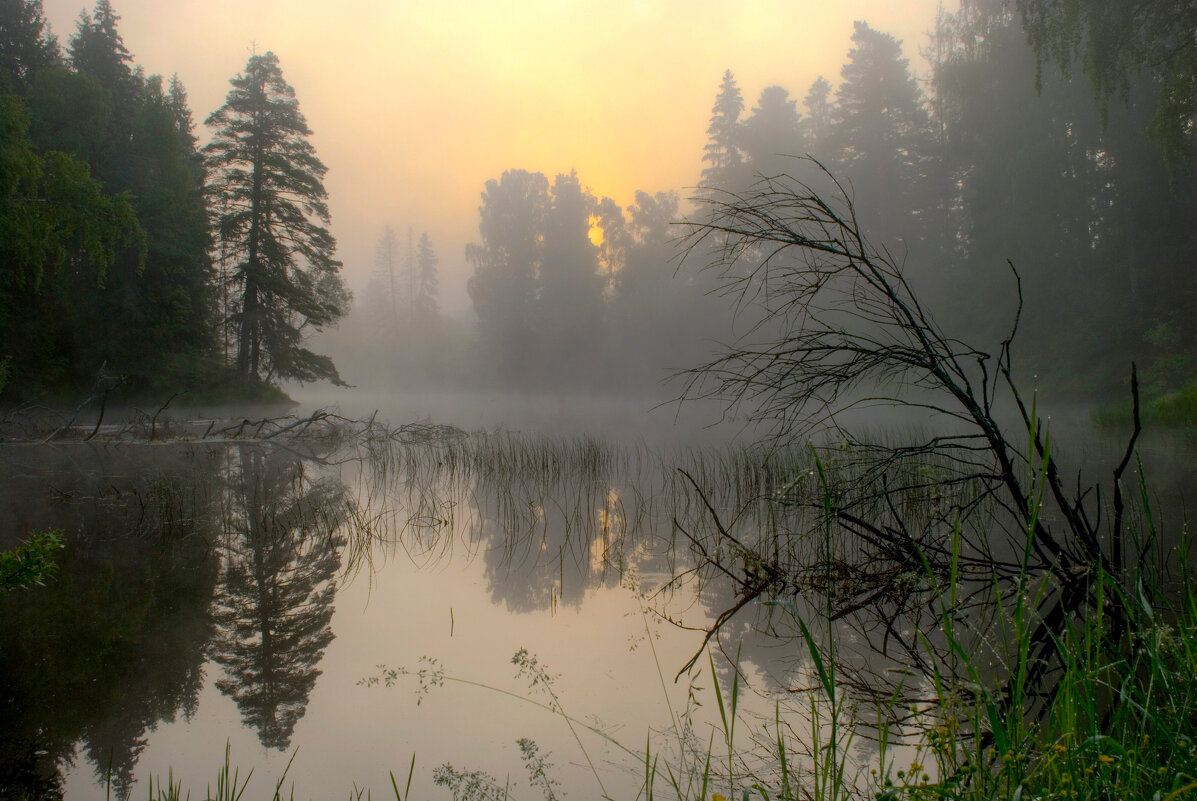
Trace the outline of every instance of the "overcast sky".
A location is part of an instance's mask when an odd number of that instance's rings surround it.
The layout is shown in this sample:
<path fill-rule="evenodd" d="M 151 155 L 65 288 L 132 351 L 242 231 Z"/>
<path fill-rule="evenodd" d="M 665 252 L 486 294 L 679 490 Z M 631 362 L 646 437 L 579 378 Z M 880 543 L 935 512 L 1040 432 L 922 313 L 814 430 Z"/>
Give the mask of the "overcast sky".
<path fill-rule="evenodd" d="M 312 141 L 329 170 L 326 180 L 339 252 L 350 284 L 360 289 L 372 270 L 374 245 L 383 226 L 429 232 L 442 262 L 442 305 L 450 312 L 466 308 L 464 244 L 477 239 L 477 211 L 484 182 L 513 167 L 553 174 L 576 169 L 584 186 L 627 206 L 636 191 L 687 190 L 698 178 L 710 111 L 724 69 L 733 70 L 750 111 L 763 87 L 779 83 L 800 101 L 819 73 L 837 85 L 856 18 L 899 38 L 915 72 L 926 71 L 917 51 L 925 46 L 939 0 L 381 0 L 113 0 L 125 44 L 147 73 L 178 74 L 187 88 L 202 140 L 208 136 L 201 122 L 222 103 L 231 79 L 254 52 L 274 51 L 314 134 Z M 81 10 L 93 7 L 78 0 L 43 0 L 47 17 L 65 47 Z"/>

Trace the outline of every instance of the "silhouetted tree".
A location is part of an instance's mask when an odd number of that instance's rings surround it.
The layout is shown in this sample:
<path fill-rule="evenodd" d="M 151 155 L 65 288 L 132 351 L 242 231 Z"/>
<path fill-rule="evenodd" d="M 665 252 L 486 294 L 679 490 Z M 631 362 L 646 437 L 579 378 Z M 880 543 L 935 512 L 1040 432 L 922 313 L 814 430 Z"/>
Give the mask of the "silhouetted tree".
<path fill-rule="evenodd" d="M 431 239 L 425 231 L 419 239 L 415 264 L 418 286 L 416 302 L 416 310 L 418 318 L 425 322 L 435 319 L 438 313 L 439 280 L 437 271 L 438 259 L 433 248 Z"/>
<path fill-rule="evenodd" d="M 194 135 L 195 125 L 193 114 L 190 108 L 186 89 L 176 73 L 170 79 L 166 101 L 174 117 L 177 130 L 182 135 L 189 150 L 196 151 L 196 159 L 202 169 L 202 159 L 196 150 L 197 140 Z"/>
<path fill-rule="evenodd" d="M 139 104 L 142 78 L 134 73 L 132 57 L 117 28 L 119 17 L 108 0 L 98 0 L 91 16 L 81 11 L 75 35 L 70 40 L 68 50 L 71 63 L 75 70 L 94 77 L 109 94 L 112 109 L 104 135 L 104 143 L 91 164 L 94 174 L 111 189 L 122 189 L 122 177 L 128 175 L 132 168 L 131 140 L 133 135 L 134 118 Z"/>
<path fill-rule="evenodd" d="M 541 356 L 541 370 L 555 381 L 571 384 L 579 382 L 589 373 L 593 378 L 602 326 L 604 278 L 599 271 L 598 250 L 589 237 L 591 215 L 596 203 L 594 197 L 582 188 L 576 173 L 556 175 L 551 192 L 551 203 L 545 214 L 537 295 L 538 351 Z"/>
<path fill-rule="evenodd" d="M 224 257 L 233 263 L 231 278 L 241 299 L 231 321 L 237 337 L 236 370 L 245 376 L 342 383 L 331 360 L 301 346 L 306 328 L 318 330 L 334 323 L 347 312 L 349 297 L 339 273 L 340 263 L 333 258 L 336 243 L 327 228 L 329 217 L 323 180 L 326 169 L 308 139 L 311 134 L 292 89 L 283 78 L 276 55 L 269 53 L 251 56 L 244 72 L 233 78 L 225 103 L 205 121 L 215 129 L 212 141 L 204 150 L 210 175 L 209 191 L 218 210 L 217 233 Z"/>
<path fill-rule="evenodd" d="M 741 138 L 743 152 L 748 161 L 748 165 L 754 174 L 774 175 L 792 167 L 795 162 L 792 157 L 805 155 L 807 148 L 803 136 L 801 119 L 796 107 L 796 101 L 791 99 L 787 90 L 779 86 L 769 86 L 762 91 L 756 107 L 742 125 Z"/>
<path fill-rule="evenodd" d="M 742 96 L 731 70 L 725 70 L 718 95 L 712 109 L 712 113 L 707 131 L 709 139 L 704 148 L 703 160 L 707 165 L 703 170 L 700 185 L 718 188 L 734 184 L 739 178 L 739 169 L 743 163 L 743 155 L 741 149 L 741 132 L 739 119 L 744 107 Z"/>
<path fill-rule="evenodd" d="M 611 321 L 609 327 L 613 354 L 610 371 L 637 393 L 656 392 L 656 386 L 675 371 L 708 357 L 709 342 L 725 337 L 725 310 L 721 301 L 708 292 L 713 288 L 705 275 L 678 269 L 673 225 L 679 220 L 679 196 L 674 192 L 649 193 L 638 190 L 633 204 L 628 207 L 622 265 L 613 280 L 609 313 Z"/>
<path fill-rule="evenodd" d="M 854 188 L 856 208 L 877 242 L 888 242 L 898 236 L 917 240 L 920 224 L 919 209 L 914 208 L 917 184 L 922 175 L 929 133 L 929 120 L 922 95 L 901 54 L 900 43 L 893 37 L 870 28 L 866 23 L 857 21 L 852 38 L 853 47 L 844 66 L 835 111 L 835 133 L 839 168 Z"/>
<path fill-rule="evenodd" d="M 830 140 L 835 113 L 835 108 L 831 98 L 832 85 L 821 75 L 811 84 L 803 103 L 807 110 L 806 116 L 802 121 L 804 133 L 813 155 L 823 158 L 830 148 Z"/>
<path fill-rule="evenodd" d="M 482 198 L 479 229 L 481 243 L 467 245 L 466 256 L 473 269 L 467 288 L 479 321 L 479 332 L 483 349 L 502 376 L 519 382 L 533 373 L 529 358 L 535 346 L 534 322 L 536 311 L 536 296 L 545 216 L 550 205 L 547 180 L 543 174 L 510 169 L 504 173 L 499 181 L 489 180 Z"/>
<path fill-rule="evenodd" d="M 384 227 L 375 248 L 375 269 L 371 286 L 370 301 L 385 319 L 380 328 L 380 334 L 383 330 L 392 340 L 398 336 L 400 316 L 400 305 L 402 270 L 399 240 L 393 229 L 389 225 Z"/>

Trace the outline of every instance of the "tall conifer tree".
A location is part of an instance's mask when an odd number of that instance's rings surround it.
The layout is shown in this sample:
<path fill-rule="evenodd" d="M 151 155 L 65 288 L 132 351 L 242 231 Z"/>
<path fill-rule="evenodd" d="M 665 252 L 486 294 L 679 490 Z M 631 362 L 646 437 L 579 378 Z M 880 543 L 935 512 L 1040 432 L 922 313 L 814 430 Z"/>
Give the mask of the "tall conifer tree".
<path fill-rule="evenodd" d="M 839 170 L 853 183 L 856 207 L 877 242 L 887 242 L 899 236 L 911 241 L 916 238 L 922 221 L 915 206 L 917 185 L 922 177 L 929 143 L 930 123 L 922 94 L 901 52 L 901 43 L 892 36 L 874 29 L 857 20 L 852 38 L 853 48 L 842 70 L 842 82 L 837 94 L 835 117 Z"/>
<path fill-rule="evenodd" d="M 341 383 L 331 359 L 301 347 L 304 331 L 333 324 L 348 311 L 349 295 L 339 274 L 340 262 L 334 259 L 335 241 L 327 227 L 330 220 L 322 178 L 327 171 L 308 139 L 312 133 L 298 107 L 293 88 L 285 82 L 275 54 L 252 55 L 243 73 L 233 78 L 225 104 L 205 121 L 215 130 L 212 142 L 204 149 L 210 177 L 209 191 L 221 212 L 216 222 L 223 257 L 231 261 L 233 290 L 239 294 L 239 304 L 230 316 L 237 342 L 236 368 L 244 376 L 309 381 L 323 379 Z"/>
<path fill-rule="evenodd" d="M 726 70 L 713 108 L 708 129 L 709 141 L 705 146 L 703 160 L 709 165 L 703 169 L 701 182 L 703 186 L 725 187 L 734 180 L 734 174 L 743 163 L 742 153 L 740 147 L 740 125 L 739 118 L 744 108 L 743 98 L 731 70 Z"/>
<path fill-rule="evenodd" d="M 426 321 L 436 317 L 438 310 L 437 296 L 439 289 L 439 282 L 437 268 L 439 260 L 435 253 L 431 240 L 427 232 L 422 232 L 417 247 L 416 267 L 419 286 L 417 301 L 417 312 Z"/>
<path fill-rule="evenodd" d="M 48 31 L 41 0 L 0 0 L 0 93 L 24 95 L 40 71 L 58 64 L 60 60 L 57 41 Z"/>

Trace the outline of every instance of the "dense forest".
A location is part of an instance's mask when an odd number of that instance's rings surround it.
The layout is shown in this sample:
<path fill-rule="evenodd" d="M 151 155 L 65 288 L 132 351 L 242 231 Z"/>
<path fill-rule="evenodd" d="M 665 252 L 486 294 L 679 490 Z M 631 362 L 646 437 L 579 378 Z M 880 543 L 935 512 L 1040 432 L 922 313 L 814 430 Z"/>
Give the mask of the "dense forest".
<path fill-rule="evenodd" d="M 350 301 L 339 275 L 321 179 L 325 170 L 306 138 L 311 134 L 273 54 L 255 55 L 234 80 L 226 103 L 206 121 L 214 129 L 211 143 L 200 149 L 185 89 L 176 76 L 167 82 L 136 67 L 116 28 L 119 18 L 108 0 L 99 0 L 91 14 L 82 14 L 65 50 L 50 33 L 39 1 L 7 0 L 0 5 L 0 128 L 0 221 L 4 268 L 0 282 L 0 340 L 3 344 L 3 396 L 13 400 L 158 396 L 190 391 L 208 399 L 269 397 L 268 384 L 287 379 L 340 381 L 331 361 L 303 348 L 301 330 L 326 326 L 344 314 Z"/>
<path fill-rule="evenodd" d="M 274 54 L 254 55 L 232 82 L 226 104 L 207 118 L 211 142 L 201 148 L 182 83 L 143 74 L 125 47 L 109 0 L 82 16 L 65 49 L 50 35 L 38 0 L 4 0 L 0 124 L 3 128 L 0 315 L 4 397 L 74 399 L 95 393 L 251 395 L 287 381 L 343 381 L 332 359 L 307 348 L 309 335 L 344 324 L 319 339 L 352 384 L 521 388 L 542 391 L 649 393 L 668 372 L 692 366 L 751 327 L 703 267 L 704 253 L 678 253 L 679 222 L 783 173 L 814 181 L 820 165 L 844 187 L 871 243 L 892 253 L 947 330 L 989 348 L 1007 334 L 1021 294 L 1020 371 L 1067 394 L 1112 397 L 1124 392 L 1129 362 L 1138 361 L 1149 393 L 1158 395 L 1184 388 L 1197 369 L 1196 277 L 1189 267 L 1197 249 L 1191 48 L 1169 46 L 1195 27 L 1183 12 L 1124 19 L 1099 3 L 964 1 L 956 13 L 940 12 L 924 48 L 930 74 L 916 77 L 900 41 L 859 21 L 837 83 L 822 75 L 808 87 L 766 86 L 750 108 L 729 68 L 716 89 L 703 159 L 693 188 L 638 192 L 626 207 L 587 189 L 584 176 L 512 168 L 483 184 L 476 241 L 465 249 L 474 320 L 452 320 L 437 307 L 439 256 L 428 234 L 389 227 L 379 234 L 374 276 L 356 307 L 340 273 L 322 179 L 325 169 L 307 138 L 311 133 Z"/>

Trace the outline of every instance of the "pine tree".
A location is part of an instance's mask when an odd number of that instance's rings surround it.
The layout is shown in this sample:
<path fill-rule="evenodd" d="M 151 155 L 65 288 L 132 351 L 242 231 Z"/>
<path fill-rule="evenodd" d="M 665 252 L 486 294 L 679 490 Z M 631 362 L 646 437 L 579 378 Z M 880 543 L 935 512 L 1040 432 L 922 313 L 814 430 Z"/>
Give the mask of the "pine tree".
<path fill-rule="evenodd" d="M 713 187 L 725 187 L 735 181 L 735 174 L 744 162 L 740 146 L 740 126 L 739 119 L 744 107 L 742 96 L 731 71 L 726 69 L 713 109 L 708 130 L 709 140 L 704 149 L 703 161 L 709 165 L 703 169 L 701 185 Z"/>
<path fill-rule="evenodd" d="M 319 330 L 334 323 L 347 312 L 349 296 L 339 273 L 340 263 L 333 258 L 336 242 L 327 228 L 330 219 L 322 179 L 326 170 L 308 139 L 311 134 L 292 89 L 284 79 L 275 54 L 252 55 L 243 73 L 233 78 L 225 104 L 205 121 L 215 129 L 212 142 L 204 149 L 210 180 L 208 189 L 218 210 L 217 235 L 225 257 L 231 261 L 233 289 L 239 293 L 239 304 L 231 316 L 237 339 L 236 369 L 244 376 L 310 381 L 321 379 L 342 383 L 331 360 L 301 347 L 305 329 Z"/>
<path fill-rule="evenodd" d="M 790 98 L 787 90 L 779 86 L 769 86 L 762 91 L 757 104 L 749 118 L 743 123 L 741 135 L 742 149 L 754 174 L 773 176 L 785 171 L 793 166 L 793 159 L 788 157 L 804 155 L 806 150 L 801 127 L 801 119 L 796 107 L 796 101 Z"/>
<path fill-rule="evenodd" d="M 375 250 L 375 274 L 372 283 L 378 290 L 378 294 L 372 293 L 372 301 L 381 315 L 379 333 L 384 333 L 392 339 L 397 338 L 400 318 L 399 305 L 401 290 L 399 283 L 401 267 L 400 247 L 398 238 L 393 229 L 388 224 L 381 234 Z"/>
<path fill-rule="evenodd" d="M 197 140 L 194 134 L 194 119 L 189 105 L 187 92 L 178 75 L 174 74 L 171 78 L 166 99 L 169 107 L 173 113 L 177 130 L 191 149 L 195 149 L 197 145 Z"/>
<path fill-rule="evenodd" d="M 842 83 L 838 91 L 835 120 L 840 170 L 854 185 L 856 206 L 875 241 L 883 242 L 899 236 L 911 240 L 919 237 L 914 224 L 921 221 L 912 199 L 922 175 L 929 139 L 930 123 L 921 92 L 902 55 L 900 42 L 890 35 L 872 29 L 866 23 L 857 21 L 852 38 L 854 46 L 842 71 Z"/>
<path fill-rule="evenodd" d="M 95 77 L 110 94 L 112 102 L 111 137 L 120 145 L 130 136 L 141 87 L 141 83 L 132 66 L 133 59 L 117 29 L 119 18 L 108 0 L 98 0 L 91 16 L 81 13 L 77 23 L 77 30 L 69 45 L 70 61 L 75 70 Z M 110 172 L 122 170 L 125 165 L 118 163 L 107 166 Z M 111 175 L 100 175 L 101 179 L 108 180 Z"/>
<path fill-rule="evenodd" d="M 335 477 L 313 478 L 305 473 L 303 460 L 292 454 L 241 445 L 230 471 L 222 554 L 222 574 L 212 610 L 218 629 L 212 643 L 212 657 L 225 670 L 214 686 L 235 701 L 247 726 L 255 728 L 262 746 L 286 750 L 320 674 L 319 664 L 334 635 L 330 626 L 343 538 L 338 535 L 345 507 L 345 487 Z"/>
<path fill-rule="evenodd" d="M 832 89 L 831 83 L 821 75 L 812 84 L 803 102 L 808 112 L 802 121 L 805 136 L 816 159 L 824 149 L 828 147 L 835 110 L 830 98 Z"/>
<path fill-rule="evenodd" d="M 439 281 L 437 271 L 439 260 L 434 251 L 431 240 L 427 232 L 422 232 L 417 246 L 416 267 L 418 286 L 418 290 L 416 306 L 417 315 L 425 322 L 436 317 L 438 310 L 437 296 L 439 289 Z"/>
<path fill-rule="evenodd" d="M 60 56 L 56 39 L 48 33 L 41 0 L 0 0 L 0 93 L 25 94 L 41 70 L 58 65 Z"/>

